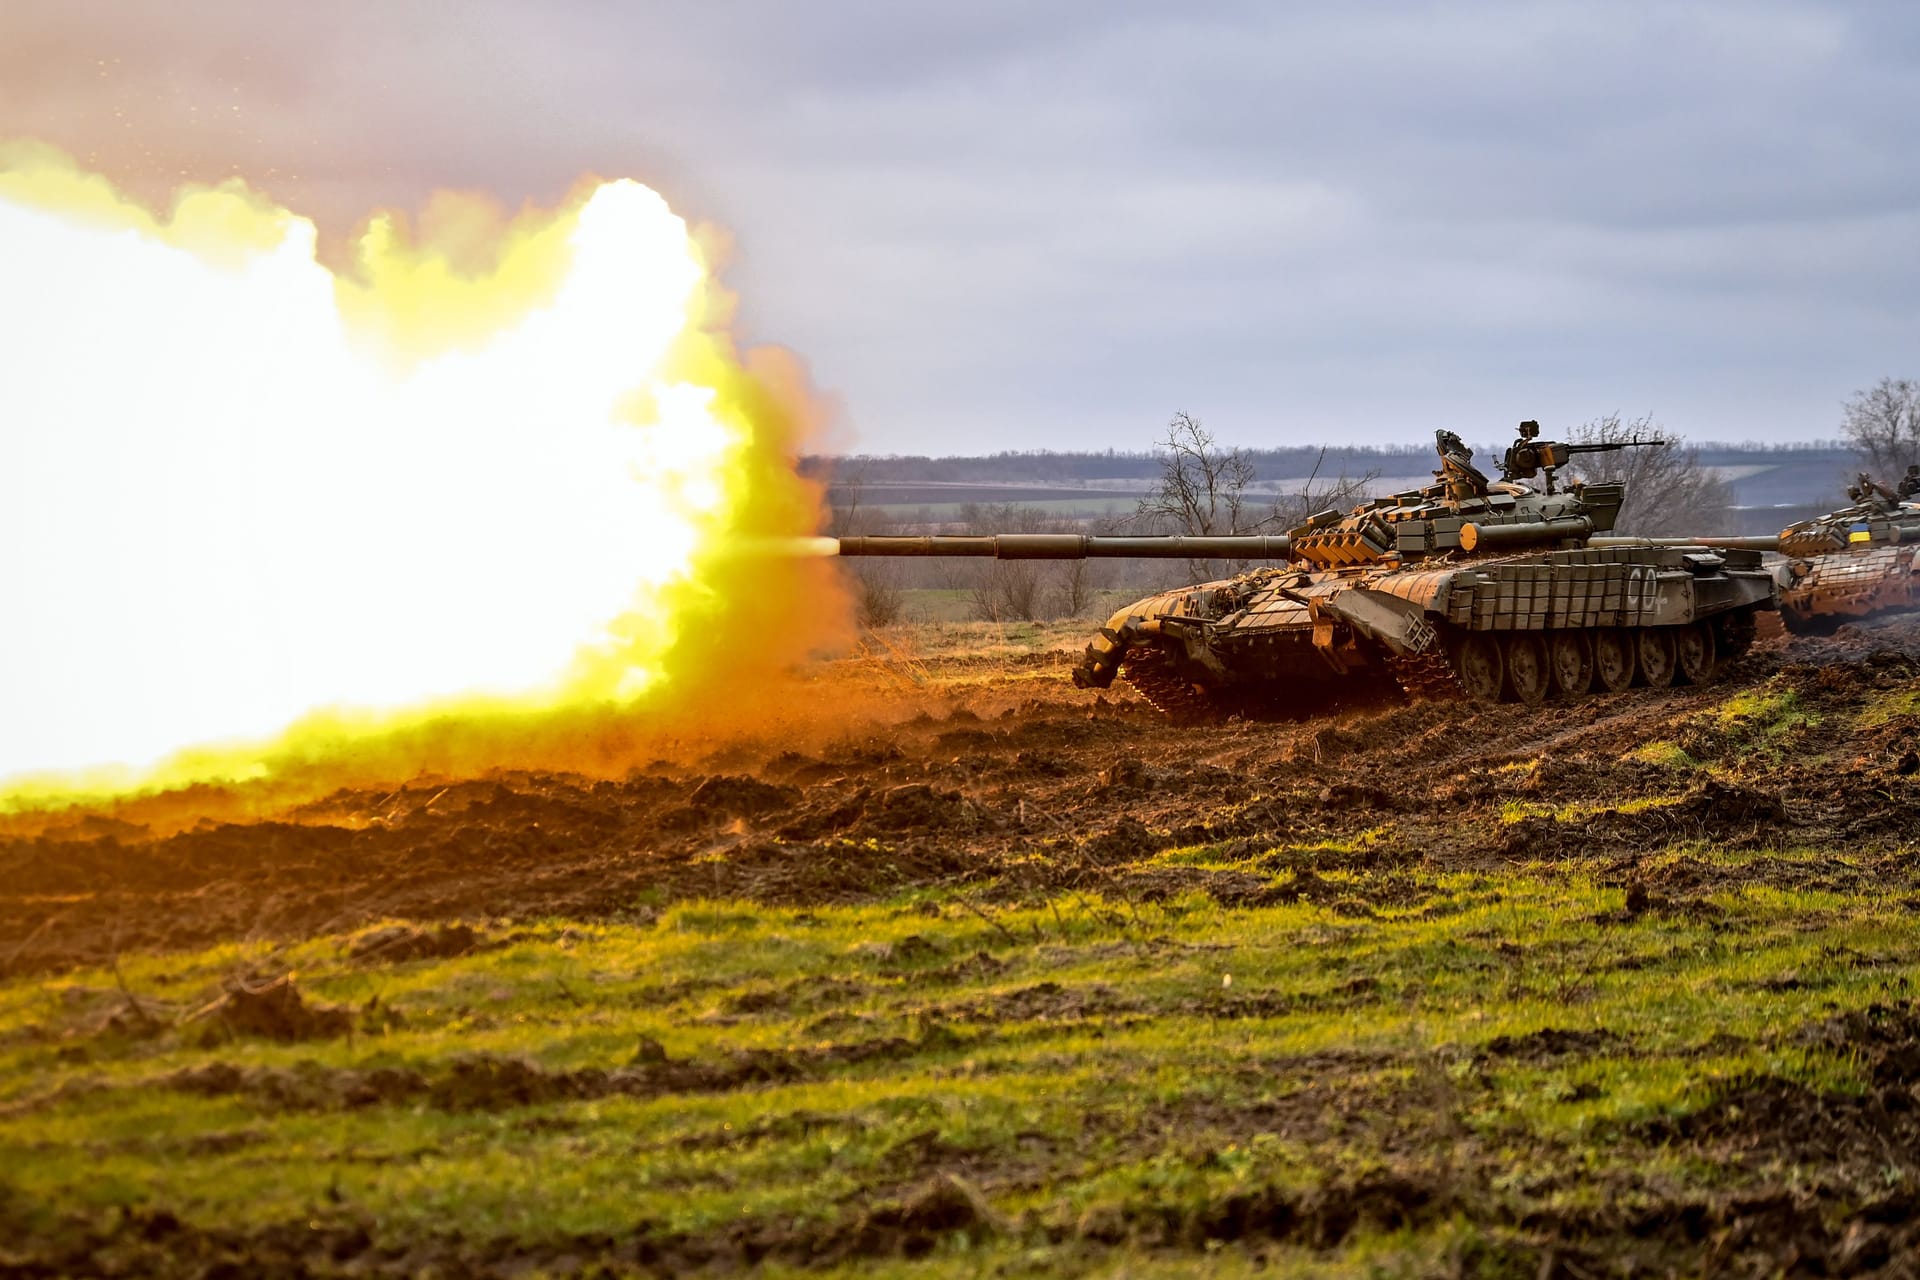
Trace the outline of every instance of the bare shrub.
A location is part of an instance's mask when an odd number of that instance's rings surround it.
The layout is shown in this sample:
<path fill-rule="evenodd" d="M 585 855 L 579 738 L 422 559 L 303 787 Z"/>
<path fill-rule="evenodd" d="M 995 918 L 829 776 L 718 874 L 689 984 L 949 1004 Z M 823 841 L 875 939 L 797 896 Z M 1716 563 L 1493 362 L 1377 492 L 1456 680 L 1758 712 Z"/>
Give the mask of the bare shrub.
<path fill-rule="evenodd" d="M 1152 489 L 1138 500 L 1136 515 L 1142 520 L 1183 534 L 1200 536 L 1250 532 L 1249 523 L 1260 523 L 1258 516 L 1248 522 L 1247 493 L 1255 478 L 1253 463 L 1242 449 L 1220 447 L 1199 420 L 1184 412 L 1175 413 L 1156 449 L 1160 453 L 1161 476 Z"/>
<path fill-rule="evenodd" d="M 878 564 L 864 564 L 854 573 L 857 620 L 862 629 L 869 630 L 893 625 L 903 619 L 905 600 L 904 590 L 897 581 L 898 567 L 885 562 Z"/>
<path fill-rule="evenodd" d="M 1297 489 L 1279 494 L 1274 501 L 1268 523 L 1277 529 L 1292 529 L 1305 522 L 1308 517 L 1329 509 L 1347 509 L 1366 499 L 1379 473 L 1377 468 L 1371 468 L 1360 476 L 1348 476 L 1343 472 L 1331 479 L 1321 479 L 1320 472 L 1326 456 L 1326 447 L 1322 445 L 1312 471 Z"/>
<path fill-rule="evenodd" d="M 979 579 L 970 591 L 969 602 L 972 615 L 978 619 L 997 622 L 1039 621 L 1043 594 L 1041 590 L 1039 565 L 1031 561 L 1007 561 L 995 560 L 983 565 Z"/>
<path fill-rule="evenodd" d="M 1844 405 L 1841 434 L 1877 478 L 1887 482 L 1901 475 L 1907 466 L 1920 460 L 1920 381 L 1886 377 L 1870 388 L 1855 393 Z"/>
<path fill-rule="evenodd" d="M 866 630 L 889 626 L 902 620 L 905 602 L 902 561 L 882 558 L 840 561 L 840 569 L 849 578 L 859 626 Z M 840 479 L 836 487 L 841 499 L 830 509 L 827 533 L 835 537 L 890 533 L 897 530 L 899 525 L 877 509 L 864 503 L 864 473 L 858 471 Z"/>
<path fill-rule="evenodd" d="M 1727 532 L 1731 526 L 1733 493 L 1729 485 L 1700 460 L 1697 447 L 1686 444 L 1684 438 L 1661 427 L 1648 415 L 1627 423 L 1616 413 L 1591 420 L 1571 433 L 1569 443 L 1614 443 L 1632 440 L 1664 440 L 1666 448 L 1627 448 L 1615 452 L 1575 455 L 1573 470 L 1590 482 L 1624 482 L 1628 495 L 1616 522 L 1616 533 L 1647 537 L 1706 535 Z"/>
<path fill-rule="evenodd" d="M 1295 490 L 1283 492 L 1264 504 L 1255 490 L 1256 476 L 1251 456 L 1239 448 L 1222 448 L 1196 418 L 1182 411 L 1174 416 L 1156 449 L 1161 461 L 1161 476 L 1137 504 L 1133 522 L 1157 532 L 1199 536 L 1247 534 L 1292 528 L 1313 513 L 1332 507 L 1346 507 L 1363 498 L 1378 472 L 1371 470 L 1362 476 L 1321 480 L 1320 468 L 1327 452 L 1323 447 L 1308 478 Z M 1187 562 L 1189 580 L 1197 581 L 1220 575 L 1223 561 L 1193 560 Z M 1243 572 L 1250 561 L 1226 562 L 1225 572 Z"/>
<path fill-rule="evenodd" d="M 1045 561 L 992 559 L 976 561 L 971 567 L 968 601 L 971 614 L 977 619 L 1000 622 L 1039 620 L 1045 596 L 1042 585 Z M 1044 532 L 1051 528 L 1051 519 L 1044 513 L 1014 502 L 984 504 L 968 503 L 960 508 L 961 524 L 971 534 Z"/>
<path fill-rule="evenodd" d="M 1063 562 L 1058 578 L 1057 596 L 1060 616 L 1077 617 L 1086 612 L 1095 597 L 1093 562 L 1085 560 Z"/>

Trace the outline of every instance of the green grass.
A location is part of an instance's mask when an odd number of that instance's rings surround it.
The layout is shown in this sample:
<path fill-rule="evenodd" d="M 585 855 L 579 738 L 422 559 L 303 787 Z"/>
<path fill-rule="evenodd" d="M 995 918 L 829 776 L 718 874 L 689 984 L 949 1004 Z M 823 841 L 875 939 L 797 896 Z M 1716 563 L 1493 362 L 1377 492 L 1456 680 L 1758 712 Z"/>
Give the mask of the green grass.
<path fill-rule="evenodd" d="M 1654 740 L 1634 749 L 1626 754 L 1625 759 L 1677 770 L 1690 770 L 1699 768 L 1701 763 L 1678 744 L 1667 740 Z"/>
<path fill-rule="evenodd" d="M 990 621 L 973 618 L 967 592 L 905 591 L 907 616 L 922 619 L 913 625 L 885 630 L 883 638 L 897 646 L 907 647 L 921 658 L 997 656 L 1083 646 L 1101 621 L 1110 616 L 1109 600 L 1126 603 L 1107 593 L 1095 593 L 1096 601 L 1083 616 L 1032 621 Z"/>
<path fill-rule="evenodd" d="M 1818 723 L 1818 717 L 1803 708 L 1797 692 L 1790 688 L 1775 688 L 1770 681 L 1768 686 L 1723 700 L 1712 714 L 1721 728 L 1739 733 L 1753 740 L 1765 740 L 1777 738 L 1801 726 Z"/>
<path fill-rule="evenodd" d="M 1638 813 L 1673 805 L 1685 798 L 1681 796 L 1639 796 L 1617 801 L 1569 801 L 1556 804 L 1542 801 L 1512 800 L 1501 803 L 1501 822 L 1511 825 L 1528 817 L 1543 816 L 1565 821 L 1571 821 L 1603 812 Z"/>
<path fill-rule="evenodd" d="M 1796 691 L 1776 678 L 1752 689 L 1733 695 L 1674 722 L 1667 737 L 1649 741 L 1628 752 L 1624 758 L 1685 774 L 1698 771 L 1737 776 L 1749 763 L 1777 764 L 1792 756 L 1808 754 L 1808 734 L 1821 724 L 1821 716 L 1804 705 Z"/>
<path fill-rule="evenodd" d="M 903 624 L 892 630 L 942 628 L 930 639 L 941 648 L 951 647 L 957 652 L 980 653 L 993 652 L 992 648 L 970 650 L 958 642 L 984 636 L 991 640 L 992 632 L 981 630 L 943 631 L 947 628 L 968 627 L 1010 632 L 1026 631 L 1043 633 L 1068 623 L 1081 632 L 1089 632 L 1120 607 L 1149 593 L 1146 589 L 1095 589 L 1088 592 L 1088 603 L 1077 617 L 1047 617 L 1034 622 L 982 620 L 976 612 L 976 593 L 966 588 L 905 588 L 900 590 Z"/>
<path fill-rule="evenodd" d="M 1701 1106 L 1731 1080 L 1769 1075 L 1827 1092 L 1860 1088 L 1860 1062 L 1795 1039 L 1793 1028 L 1882 1000 L 1917 976 L 1909 909 L 1894 902 L 1757 888 L 1714 895 L 1710 912 L 1621 916 L 1624 890 L 1546 869 L 1430 877 L 1418 895 L 1364 919 L 1309 900 L 1231 911 L 1195 895 L 1127 905 L 1080 893 L 1011 908 L 937 889 L 891 905 L 797 911 L 730 902 L 680 903 L 646 926 L 548 922 L 465 958 L 366 968 L 346 962 L 341 938 L 126 959 L 120 969 L 0 986 L 0 1206 L 19 1228 L 47 1239 L 120 1209 L 165 1209 L 192 1226 L 243 1231 L 303 1220 L 372 1222 L 376 1238 L 566 1244 L 596 1234 L 713 1241 L 754 1222 L 785 1238 L 838 1231 L 877 1205 L 905 1203 L 939 1171 L 958 1171 L 992 1207 L 995 1229 L 951 1232 L 922 1262 L 884 1265 L 934 1275 L 983 1267 L 1117 1274 L 1128 1249 L 1207 1224 L 1238 1197 L 1312 1197 L 1386 1172 L 1485 1167 L 1515 1189 L 1580 1170 L 1573 1197 L 1628 1183 L 1707 1188 L 1740 1174 L 1659 1145 L 1620 1141 L 1636 1125 Z M 219 1061 L 263 1079 L 322 1081 L 383 1067 L 442 1081 L 463 1058 L 521 1059 L 548 1073 L 621 1070 L 649 1040 L 675 1061 L 715 1065 L 758 1051 L 794 1065 L 790 1078 L 460 1109 L 421 1095 L 353 1107 L 256 1088 L 204 1097 L 165 1085 L 176 1073 Z M 293 971 L 309 1001 L 374 1010 L 352 1038 L 294 1044 L 196 1039 L 187 1028 L 140 1040 L 93 1029 L 132 992 L 156 1009 L 193 1009 L 232 974 Z M 1329 1274 L 1420 1273 L 1432 1259 L 1498 1243 L 1496 1229 L 1446 1213 L 1405 1226 L 1362 1223 L 1322 1248 L 1276 1239 L 1272 1257 Z M 1168 867 L 1271 867 L 1281 888 L 1305 865 L 1363 900 L 1374 882 L 1338 869 L 1366 840 L 1250 852 L 1203 846 L 1162 855 Z M 1498 1054 L 1489 1046 L 1547 1028 L 1602 1035 L 1580 1054 Z M 1258 1260 L 1245 1244 L 1209 1253 L 1198 1238 L 1169 1262 L 1246 1271 Z M 886 1042 L 886 1052 L 837 1058 L 835 1047 Z"/>
<path fill-rule="evenodd" d="M 1269 870 L 1299 865 L 1336 868 L 1346 859 L 1374 848 L 1387 833 L 1387 828 L 1374 828 L 1350 836 L 1309 841 L 1267 844 L 1257 855 L 1250 858 L 1242 847 L 1236 844 L 1212 844 L 1172 848 L 1159 854 L 1151 862 L 1161 865 L 1188 866 L 1206 869 L 1256 869 Z"/>
<path fill-rule="evenodd" d="M 1920 718 L 1920 690 L 1907 689 L 1880 692 L 1876 694 L 1873 701 L 1860 713 L 1856 722 L 1862 728 L 1878 727 L 1901 719 Z"/>

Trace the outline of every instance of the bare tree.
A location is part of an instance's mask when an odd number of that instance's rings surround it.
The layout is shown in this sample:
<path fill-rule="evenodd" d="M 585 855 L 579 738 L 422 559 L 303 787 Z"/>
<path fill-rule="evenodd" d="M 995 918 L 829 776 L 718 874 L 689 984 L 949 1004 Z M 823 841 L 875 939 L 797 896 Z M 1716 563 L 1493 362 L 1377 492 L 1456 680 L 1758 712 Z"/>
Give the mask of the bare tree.
<path fill-rule="evenodd" d="M 1160 454 L 1161 478 L 1139 499 L 1133 519 L 1154 531 L 1194 536 L 1227 535 L 1253 532 L 1272 520 L 1271 511 L 1255 516 L 1249 509 L 1249 490 L 1255 479 L 1255 467 L 1245 452 L 1237 448 L 1222 449 L 1198 419 L 1183 411 L 1175 414 L 1155 450 Z M 1216 575 L 1219 563 L 1192 559 L 1186 563 L 1188 580 L 1199 581 Z M 1234 572 L 1244 568 L 1244 564 L 1234 564 Z"/>
<path fill-rule="evenodd" d="M 1189 535 L 1233 534 L 1247 532 L 1247 491 L 1255 477 L 1253 463 L 1240 448 L 1221 449 L 1199 420 L 1184 412 L 1175 413 L 1158 445 L 1162 475 L 1151 490 L 1139 499 L 1135 516 L 1150 525 Z"/>
<path fill-rule="evenodd" d="M 1666 448 L 1627 448 L 1616 452 L 1576 455 L 1574 471 L 1590 482 L 1624 482 L 1628 496 L 1616 522 L 1616 533 L 1648 537 L 1713 535 L 1730 529 L 1733 498 L 1731 488 L 1712 468 L 1701 463 L 1697 447 L 1686 444 L 1683 438 L 1660 427 L 1649 415 L 1627 423 L 1616 413 L 1592 420 L 1571 432 L 1571 443 L 1613 443 L 1634 440 L 1664 440 Z"/>
<path fill-rule="evenodd" d="M 1844 405 L 1841 433 L 1877 478 L 1888 481 L 1902 474 L 1907 466 L 1920 460 L 1920 381 L 1884 377 L 1871 388 L 1855 393 Z"/>
<path fill-rule="evenodd" d="M 1258 503 L 1252 488 L 1256 479 L 1254 464 L 1244 450 L 1220 448 L 1198 420 L 1184 412 L 1175 414 L 1157 448 L 1161 451 L 1161 478 L 1139 501 L 1133 519 L 1159 531 L 1192 535 L 1241 534 L 1294 527 L 1310 515 L 1330 507 L 1347 507 L 1362 497 L 1378 474 L 1371 470 L 1362 476 L 1322 480 L 1319 473 L 1327 450 L 1323 447 L 1312 472 L 1295 491 L 1281 492 L 1266 504 Z M 1218 576 L 1220 562 L 1188 561 L 1190 580 Z M 1246 569 L 1246 560 L 1232 563 L 1233 573 Z"/>

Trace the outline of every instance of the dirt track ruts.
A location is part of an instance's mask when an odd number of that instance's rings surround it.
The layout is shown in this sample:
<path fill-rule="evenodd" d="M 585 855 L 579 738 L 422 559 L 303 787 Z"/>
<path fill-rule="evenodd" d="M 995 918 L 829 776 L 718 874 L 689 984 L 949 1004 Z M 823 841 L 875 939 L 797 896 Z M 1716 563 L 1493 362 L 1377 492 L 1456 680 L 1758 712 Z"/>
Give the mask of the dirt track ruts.
<path fill-rule="evenodd" d="M 1778 867 L 1800 885 L 1812 874 L 1913 893 L 1916 873 L 1892 852 L 1920 826 L 1920 721 L 1896 699 L 1920 687 L 1920 621 L 1909 618 L 1816 640 L 1769 640 L 1705 688 L 1642 690 L 1550 708 L 1366 701 L 1307 718 L 1172 725 L 1124 691 L 1089 697 L 1066 683 L 1067 654 L 950 662 L 965 682 L 891 695 L 893 713 L 843 725 L 809 753 L 748 736 L 609 779 L 528 771 L 336 793 L 265 821 L 210 823 L 164 833 L 104 812 L 15 816 L 0 831 L 1 975 L 103 963 L 122 951 L 348 931 L 380 918 L 618 917 L 686 897 L 736 897 L 786 903 L 858 901 L 924 883 L 991 883 L 996 894 L 1074 886 L 1127 897 L 1199 886 L 1227 900 L 1244 888 L 1229 874 L 1132 867 L 1159 848 L 1216 841 L 1347 842 L 1381 871 L 1462 869 L 1577 855 L 1631 867 L 1639 852 L 1695 836 L 1734 846 L 1833 845 L 1849 852 L 1824 871 Z M 1801 714 L 1760 739 L 1708 711 L 1736 694 L 1791 699 Z M 1631 756 L 1651 742 L 1670 742 L 1713 769 L 1714 778 Z M 1766 858 L 1738 870 L 1708 868 L 1675 891 L 1697 895 L 1725 876 L 1768 877 Z M 848 663 L 822 677 L 872 694 L 872 664 Z M 1514 818 L 1509 804 L 1561 811 Z"/>

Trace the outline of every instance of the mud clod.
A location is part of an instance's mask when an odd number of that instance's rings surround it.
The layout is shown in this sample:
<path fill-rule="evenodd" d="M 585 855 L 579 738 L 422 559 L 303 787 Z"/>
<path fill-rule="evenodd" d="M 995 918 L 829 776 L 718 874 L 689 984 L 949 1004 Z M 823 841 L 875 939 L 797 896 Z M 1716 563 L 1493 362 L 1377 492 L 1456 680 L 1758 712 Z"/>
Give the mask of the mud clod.
<path fill-rule="evenodd" d="M 1367 784 L 1340 782 L 1323 787 L 1318 796 L 1320 806 L 1328 809 L 1391 812 L 1403 806 L 1400 799 L 1384 789 Z"/>
<path fill-rule="evenodd" d="M 1072 771 L 1072 767 L 1067 761 L 1052 753 L 1035 750 L 1020 750 L 1014 757 L 1013 765 L 1016 770 L 1031 774 L 1052 777 L 1063 776 Z"/>
<path fill-rule="evenodd" d="M 1517 1036 L 1501 1035 L 1488 1042 L 1483 1051 L 1483 1057 L 1516 1059 L 1537 1062 L 1572 1056 L 1585 1056 L 1617 1050 L 1620 1044 L 1619 1037 L 1603 1029 L 1582 1030 L 1575 1029 L 1544 1028 L 1537 1031 Z"/>
<path fill-rule="evenodd" d="M 229 984 L 220 999 L 189 1016 L 188 1021 L 235 1036 L 254 1036 L 284 1042 L 332 1038 L 346 1035 L 353 1029 L 353 1016 L 346 1008 L 309 1004 L 299 991 L 291 974 L 260 985 L 250 985 L 240 980 Z"/>
<path fill-rule="evenodd" d="M 973 823 L 974 814 L 958 791 L 941 791 L 928 784 L 914 783 L 893 787 L 881 794 L 878 814 L 872 820 L 875 826 L 883 829 L 914 830 L 945 827 L 955 824 L 965 827 Z"/>
<path fill-rule="evenodd" d="M 721 775 L 707 778 L 694 788 L 687 801 L 695 809 L 735 816 L 750 816 L 789 806 L 800 797 L 795 788 L 766 783 L 752 777 Z"/>
<path fill-rule="evenodd" d="M 1137 758 L 1128 757 L 1115 762 L 1099 771 L 1097 778 L 1100 789 L 1109 792 L 1141 792 L 1151 789 L 1157 780 L 1151 770 Z"/>
<path fill-rule="evenodd" d="M 916 1258 L 929 1252 L 945 1238 L 960 1233 L 982 1238 L 1004 1231 L 1004 1222 L 977 1188 L 955 1173 L 942 1173 L 898 1203 L 879 1205 L 868 1211 L 856 1230 L 855 1250 L 866 1257 L 894 1253 Z"/>
<path fill-rule="evenodd" d="M 1527 815 L 1508 825 L 1500 838 L 1498 848 L 1505 857 L 1521 860 L 1549 859 L 1559 855 L 1563 846 L 1563 827 L 1554 818 L 1540 815 Z"/>
<path fill-rule="evenodd" d="M 1131 861 L 1153 854 L 1171 845 L 1170 838 L 1151 831 L 1142 823 L 1131 817 L 1124 817 L 1112 827 L 1088 840 L 1085 849 L 1090 860 L 1100 865 L 1109 865 Z"/>
<path fill-rule="evenodd" d="M 354 938 L 348 946 L 348 959 L 361 964 L 402 963 L 415 960 L 455 958 L 475 951 L 483 945 L 482 935 L 468 924 L 454 923 L 429 930 L 406 924 L 396 924 L 373 929 Z"/>
<path fill-rule="evenodd" d="M 1719 828 L 1740 824 L 1784 824 L 1790 820 L 1788 811 L 1779 794 L 1710 778 L 1671 808 L 1672 816 Z"/>

